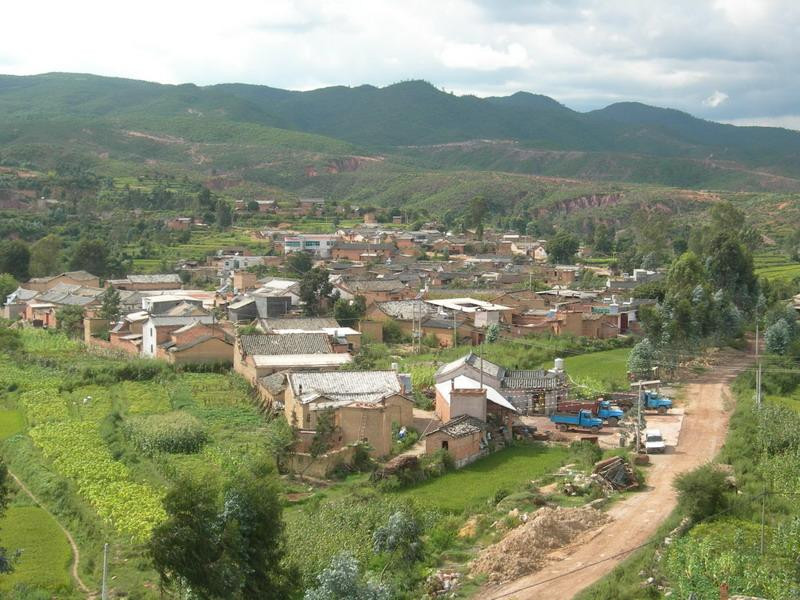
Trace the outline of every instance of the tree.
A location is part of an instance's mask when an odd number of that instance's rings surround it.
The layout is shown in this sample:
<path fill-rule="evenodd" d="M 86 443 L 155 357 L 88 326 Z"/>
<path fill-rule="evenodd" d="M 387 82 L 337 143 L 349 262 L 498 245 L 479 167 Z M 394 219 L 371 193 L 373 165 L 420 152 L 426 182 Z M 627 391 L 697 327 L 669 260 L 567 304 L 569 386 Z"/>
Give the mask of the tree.
<path fill-rule="evenodd" d="M 422 555 L 422 545 L 421 538 L 422 530 L 421 525 L 417 519 L 406 511 L 398 510 L 390 516 L 387 524 L 376 529 L 373 534 L 373 550 L 376 554 L 383 553 L 393 554 L 407 564 L 412 563 Z"/>
<path fill-rule="evenodd" d="M 366 301 L 364 297 L 359 295 L 352 300 L 348 300 L 341 298 L 335 302 L 333 313 L 335 319 L 341 326 L 352 327 L 357 324 L 359 320 L 363 317 L 366 311 Z"/>
<path fill-rule="evenodd" d="M 0 273 L 7 273 L 14 277 L 17 281 L 27 281 L 30 276 L 30 251 L 27 244 L 19 240 L 11 240 L 0 243 Z"/>
<path fill-rule="evenodd" d="M 330 447 L 335 428 L 333 413 L 331 410 L 318 411 L 317 422 L 315 432 L 310 445 L 310 455 L 315 458 L 326 453 Z"/>
<path fill-rule="evenodd" d="M 266 427 L 264 437 L 267 450 L 274 459 L 279 470 L 284 470 L 286 459 L 291 449 L 295 442 L 295 431 L 281 414 L 272 420 Z"/>
<path fill-rule="evenodd" d="M 350 554 L 345 552 L 334 557 L 331 561 L 330 565 L 317 576 L 317 587 L 306 591 L 303 600 L 389 600 L 390 592 L 388 588 L 380 584 L 362 581 L 359 570 L 359 562 Z"/>
<path fill-rule="evenodd" d="M 219 485 L 211 481 L 180 480 L 168 493 L 164 504 L 168 519 L 155 529 L 147 548 L 164 587 L 188 587 L 194 596 L 206 600 L 228 598 L 239 600 L 254 598 L 277 600 L 291 596 L 293 578 L 282 562 L 285 551 L 285 545 L 279 489 L 272 467 L 260 460 L 244 469 L 220 492 Z"/>
<path fill-rule="evenodd" d="M 485 198 L 478 196 L 470 200 L 469 211 L 470 226 L 475 227 L 476 231 L 476 236 L 479 240 L 483 240 L 484 226 L 484 221 L 487 210 L 487 204 Z"/>
<path fill-rule="evenodd" d="M 98 313 L 100 317 L 109 321 L 116 321 L 120 315 L 120 304 L 121 300 L 119 292 L 114 287 L 110 285 L 103 294 L 102 304 Z"/>
<path fill-rule="evenodd" d="M 259 206 L 258 202 L 254 200 L 249 200 L 246 206 L 246 207 L 249 212 L 258 212 L 259 210 Z"/>
<path fill-rule="evenodd" d="M 628 359 L 628 371 L 638 378 L 647 377 L 651 372 L 651 370 L 655 363 L 656 357 L 656 350 L 649 338 L 645 337 L 635 345 L 632 349 Z"/>
<path fill-rule="evenodd" d="M 567 232 L 562 230 L 557 233 L 547 244 L 547 252 L 551 262 L 555 264 L 571 264 L 574 260 L 575 255 L 580 245 L 578 239 Z"/>
<path fill-rule="evenodd" d="M 288 255 L 286 259 L 286 263 L 290 270 L 297 274 L 302 275 L 310 271 L 313 266 L 313 257 L 307 252 L 299 251 L 301 252 L 293 252 Z"/>
<path fill-rule="evenodd" d="M 667 293 L 672 296 L 686 296 L 699 284 L 705 281 L 705 275 L 703 267 L 696 254 L 692 252 L 686 252 L 677 259 L 673 263 L 669 270 L 667 278 Z"/>
<path fill-rule="evenodd" d="M 228 227 L 232 224 L 232 211 L 229 203 L 223 200 L 218 200 L 216 207 L 216 223 L 221 229 Z"/>
<path fill-rule="evenodd" d="M 303 277 L 300 284 L 300 299 L 304 304 L 303 311 L 308 316 L 313 316 L 317 315 L 321 312 L 323 305 L 323 301 L 329 297 L 333 289 L 326 270 L 320 267 L 315 267 L 308 271 Z"/>
<path fill-rule="evenodd" d="M 56 312 L 57 328 L 63 331 L 72 337 L 79 337 L 82 332 L 84 313 L 83 307 L 75 305 L 69 305 L 59 308 Z"/>
<path fill-rule="evenodd" d="M 108 255 L 107 244 L 99 239 L 84 239 L 80 240 L 74 249 L 69 264 L 70 268 L 74 270 L 84 270 L 92 274 L 102 277 L 108 274 L 108 269 L 107 263 Z"/>
<path fill-rule="evenodd" d="M 0 306 L 5 304 L 7 296 L 14 292 L 19 287 L 18 283 L 11 274 L 3 273 L 0 276 Z"/>
<path fill-rule="evenodd" d="M 500 331 L 500 326 L 496 323 L 492 323 L 494 324 L 489 325 L 486 331 L 486 341 L 489 343 L 495 343 L 499 339 Z"/>
<path fill-rule="evenodd" d="M 788 351 L 793 338 L 791 330 L 788 324 L 783 320 L 778 320 L 772 325 L 768 327 L 764 335 L 766 350 L 770 353 L 783 355 Z"/>
<path fill-rule="evenodd" d="M 718 235 L 710 243 L 708 255 L 706 259 L 706 270 L 715 288 L 720 289 L 727 293 L 729 297 L 735 299 L 738 307 L 748 309 L 752 306 L 757 294 L 757 281 L 754 273 L 752 257 L 749 252 L 737 239 L 735 233 L 726 232 Z"/>
<path fill-rule="evenodd" d="M 4 515 L 8 506 L 10 491 L 8 470 L 4 462 L 0 459 L 0 518 Z M 6 574 L 12 572 L 14 568 L 14 560 L 19 554 L 19 552 L 9 556 L 7 548 L 0 547 L 0 574 Z"/>
<path fill-rule="evenodd" d="M 54 234 L 49 234 L 36 242 L 31 246 L 30 267 L 31 276 L 38 277 L 48 276 L 56 273 L 60 270 L 61 264 L 61 251 L 62 245 L 60 237 Z"/>
<path fill-rule="evenodd" d="M 727 487 L 725 472 L 711 464 L 706 464 L 679 476 L 674 484 L 679 494 L 679 505 L 693 521 L 698 521 L 718 513 L 726 507 L 725 491 Z"/>
<path fill-rule="evenodd" d="M 614 233 L 605 223 L 599 223 L 595 229 L 593 243 L 595 252 L 601 254 L 608 254 L 613 251 L 614 237 Z"/>

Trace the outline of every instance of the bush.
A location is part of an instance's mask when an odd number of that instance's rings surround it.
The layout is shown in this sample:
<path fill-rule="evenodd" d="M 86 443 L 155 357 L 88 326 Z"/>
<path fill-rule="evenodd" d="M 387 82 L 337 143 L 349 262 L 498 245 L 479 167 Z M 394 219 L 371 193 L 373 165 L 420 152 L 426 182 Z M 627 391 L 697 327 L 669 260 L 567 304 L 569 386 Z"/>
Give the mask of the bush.
<path fill-rule="evenodd" d="M 409 338 L 402 330 L 402 329 L 398 323 L 394 321 L 387 321 L 382 325 L 383 337 L 383 342 L 393 344 L 402 343 L 408 340 Z"/>
<path fill-rule="evenodd" d="M 572 461 L 576 462 L 582 466 L 590 469 L 595 463 L 602 459 L 602 450 L 598 445 L 588 441 L 583 440 L 571 442 L 569 449 Z"/>
<path fill-rule="evenodd" d="M 202 426 L 201 422 L 195 417 L 183 411 L 177 411 L 166 414 L 135 417 L 124 423 L 123 429 L 127 438 L 142 452 L 147 455 L 153 455 L 161 452 L 172 453 L 190 454 L 199 452 L 207 440 L 207 435 Z"/>
<path fill-rule="evenodd" d="M 702 520 L 721 512 L 727 505 L 725 494 L 727 486 L 725 473 L 713 464 L 706 464 L 679 476 L 674 485 L 679 494 L 679 507 L 694 521 Z"/>

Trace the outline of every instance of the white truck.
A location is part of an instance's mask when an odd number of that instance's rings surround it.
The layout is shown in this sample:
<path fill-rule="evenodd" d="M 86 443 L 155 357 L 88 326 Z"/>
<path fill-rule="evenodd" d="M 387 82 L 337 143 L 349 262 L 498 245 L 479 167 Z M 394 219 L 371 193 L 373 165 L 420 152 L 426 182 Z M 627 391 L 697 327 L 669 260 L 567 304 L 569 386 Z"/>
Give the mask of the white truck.
<path fill-rule="evenodd" d="M 645 432 L 645 449 L 647 454 L 664 453 L 666 448 L 666 445 L 659 429 L 647 429 Z"/>

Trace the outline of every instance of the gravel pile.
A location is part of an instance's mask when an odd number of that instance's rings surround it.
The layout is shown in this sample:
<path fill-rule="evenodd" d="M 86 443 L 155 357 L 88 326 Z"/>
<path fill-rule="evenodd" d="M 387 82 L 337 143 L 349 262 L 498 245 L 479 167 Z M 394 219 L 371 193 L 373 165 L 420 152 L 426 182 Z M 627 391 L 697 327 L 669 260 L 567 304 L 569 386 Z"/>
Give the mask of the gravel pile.
<path fill-rule="evenodd" d="M 485 549 L 472 563 L 471 570 L 473 574 L 482 573 L 488 575 L 490 582 L 501 582 L 515 579 L 540 569 L 546 564 L 548 555 L 554 550 L 564 547 L 577 540 L 581 534 L 605 524 L 611 520 L 606 514 L 591 508 L 578 508 L 544 507 L 532 514 L 527 522 L 515 528 L 499 542 Z"/>

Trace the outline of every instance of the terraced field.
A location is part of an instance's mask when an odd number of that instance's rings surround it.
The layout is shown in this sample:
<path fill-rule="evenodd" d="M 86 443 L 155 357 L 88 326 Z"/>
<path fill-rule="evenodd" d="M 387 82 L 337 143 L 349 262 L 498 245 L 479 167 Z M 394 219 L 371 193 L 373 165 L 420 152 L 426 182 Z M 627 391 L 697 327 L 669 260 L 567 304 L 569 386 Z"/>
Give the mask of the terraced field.
<path fill-rule="evenodd" d="M 800 263 L 790 260 L 787 256 L 775 254 L 759 254 L 754 257 L 755 269 L 757 276 L 772 280 L 776 280 L 791 281 L 800 277 Z"/>

